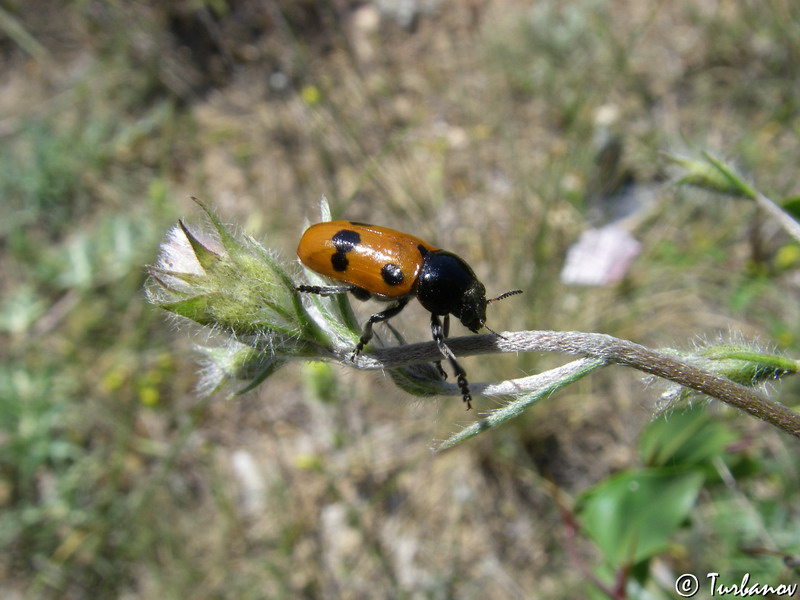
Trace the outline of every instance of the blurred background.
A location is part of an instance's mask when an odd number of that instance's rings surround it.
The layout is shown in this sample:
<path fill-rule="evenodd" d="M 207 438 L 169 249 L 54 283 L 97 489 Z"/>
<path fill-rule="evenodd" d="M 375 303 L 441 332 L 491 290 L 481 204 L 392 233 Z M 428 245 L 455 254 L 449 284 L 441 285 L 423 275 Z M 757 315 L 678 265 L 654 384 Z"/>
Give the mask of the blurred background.
<path fill-rule="evenodd" d="M 607 369 L 541 403 L 511 424 L 438 456 L 429 447 L 498 403 L 479 397 L 468 414 L 458 397 L 418 400 L 396 389 L 386 375 L 318 364 L 290 364 L 246 396 L 199 396 L 196 344 L 214 344 L 199 328 L 173 321 L 144 301 L 143 282 L 167 230 L 180 217 L 201 225 L 204 217 L 188 197 L 201 197 L 238 231 L 254 236 L 290 263 L 306 221 L 317 221 L 323 193 L 336 217 L 388 225 L 456 252 L 469 261 L 492 295 L 519 286 L 526 293 L 490 307 L 489 324 L 495 330 L 549 329 L 599 331 L 655 347 L 691 348 L 702 341 L 752 340 L 796 358 L 799 354 L 800 248 L 750 202 L 679 186 L 665 153 L 691 156 L 705 149 L 732 160 L 765 194 L 782 201 L 796 195 L 800 124 L 800 5 L 790 0 L 560 1 L 352 0 L 41 1 L 1 0 L 0 5 L 0 528 L 0 597 L 9 598 L 546 598 L 607 597 L 587 572 L 612 585 L 615 573 L 627 573 L 627 594 L 637 598 L 634 565 L 614 560 L 574 502 L 614 474 L 646 467 L 653 437 L 680 445 L 692 422 L 713 428 L 718 444 L 691 460 L 702 478 L 668 541 L 647 558 L 647 598 L 672 598 L 673 574 L 761 572 L 764 584 L 797 579 L 780 557 L 799 550 L 798 442 L 751 418 L 697 399 L 691 423 L 657 416 L 662 385 L 620 368 Z M 585 231 L 611 225 L 629 250 L 610 275 L 586 258 L 582 276 L 562 276 L 568 250 Z M 525 376 L 565 362 L 565 356 L 506 356 L 463 359 L 472 382 Z M 416 303 L 393 322 L 411 341 L 429 340 L 427 315 Z M 789 405 L 797 405 L 798 384 L 790 378 L 767 390 Z"/>

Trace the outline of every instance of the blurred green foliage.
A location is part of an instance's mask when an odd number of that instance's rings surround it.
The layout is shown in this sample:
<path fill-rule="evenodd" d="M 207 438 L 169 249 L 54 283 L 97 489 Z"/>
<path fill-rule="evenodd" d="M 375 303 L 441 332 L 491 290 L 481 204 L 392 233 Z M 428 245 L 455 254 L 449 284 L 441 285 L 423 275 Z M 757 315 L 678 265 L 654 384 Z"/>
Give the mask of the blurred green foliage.
<path fill-rule="evenodd" d="M 650 423 L 642 432 L 638 445 L 643 466 L 624 470 L 584 491 L 578 500 L 577 513 L 584 530 L 600 549 L 605 563 L 598 568 L 598 575 L 611 588 L 614 582 L 625 581 L 624 572 L 632 573 L 634 581 L 628 581 L 627 591 L 633 597 L 646 592 L 661 597 L 661 582 L 654 581 L 652 561 L 666 553 L 682 557 L 689 553 L 686 545 L 696 542 L 696 529 L 710 528 L 720 534 L 729 553 L 724 556 L 709 556 L 706 564 L 683 563 L 684 572 L 696 573 L 701 581 L 705 572 L 724 572 L 727 582 L 740 582 L 747 572 L 754 582 L 791 583 L 796 575 L 774 560 L 764 560 L 770 552 L 757 551 L 769 547 L 773 556 L 790 558 L 797 551 L 790 532 L 797 529 L 795 521 L 787 511 L 775 511 L 776 503 L 748 500 L 737 486 L 752 478 L 758 479 L 771 468 L 768 461 L 747 450 L 748 444 L 730 427 L 711 416 L 707 406 L 696 404 L 690 408 L 669 412 Z M 708 498 L 698 501 L 701 490 Z M 604 597 L 595 590 L 594 597 Z"/>
<path fill-rule="evenodd" d="M 612 373 L 586 379 L 569 394 L 551 398 L 513 425 L 431 460 L 429 442 L 463 417 L 461 406 L 413 404 L 380 377 L 329 367 L 285 368 L 256 394 L 233 401 L 197 398 L 193 337 L 144 304 L 143 283 L 165 233 L 196 194 L 291 258 L 304 217 L 315 216 L 320 194 L 329 194 L 335 215 L 387 223 L 461 253 L 493 290 L 525 288 L 524 304 L 497 306 L 491 327 L 603 331 L 656 346 L 690 344 L 693 336 L 758 338 L 795 358 L 800 351 L 796 245 L 751 203 L 670 185 L 671 172 L 660 154 L 704 147 L 730 156 L 791 214 L 797 215 L 799 4 L 783 1 L 639 3 L 621 2 L 457 3 L 404 20 L 372 3 L 241 2 L 49 4 L 6 2 L 0 10 L 0 58 L 3 62 L 0 184 L 0 595 L 36 598 L 488 597 L 581 598 L 591 592 L 564 544 L 564 525 L 552 497 L 576 498 L 585 529 L 577 542 L 604 583 L 631 567 L 631 596 L 644 585 L 651 597 L 675 597 L 656 573 L 721 572 L 732 582 L 745 571 L 771 584 L 796 576 L 782 559 L 799 553 L 797 444 L 740 415 L 700 405 L 650 421 L 654 390 Z M 629 182 L 640 201 L 626 223 L 645 249 L 623 282 L 604 288 L 571 289 L 557 280 L 566 249 L 606 206 L 593 189 L 597 181 Z M 470 359 L 470 378 L 517 376 L 551 366 L 549 357 Z M 619 164 L 597 161 L 610 139 L 620 145 Z M 775 385 L 785 403 L 796 406 L 797 383 Z M 415 319 L 408 318 L 402 335 L 415 342 Z M 244 454 L 257 463 L 255 472 L 233 459 Z"/>

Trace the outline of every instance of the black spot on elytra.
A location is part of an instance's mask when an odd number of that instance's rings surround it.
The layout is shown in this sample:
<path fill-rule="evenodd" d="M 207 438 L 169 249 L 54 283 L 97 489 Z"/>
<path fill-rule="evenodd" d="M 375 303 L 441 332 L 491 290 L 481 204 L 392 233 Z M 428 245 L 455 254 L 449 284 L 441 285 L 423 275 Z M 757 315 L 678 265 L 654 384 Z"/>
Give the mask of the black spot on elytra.
<path fill-rule="evenodd" d="M 358 232 L 344 229 L 337 232 L 332 238 L 333 243 L 336 251 L 331 257 L 331 263 L 334 270 L 338 272 L 342 272 L 346 270 L 349 262 L 345 254 L 349 252 L 362 241 Z"/>
<path fill-rule="evenodd" d="M 424 257 L 428 252 L 428 251 L 425 247 L 420 244 L 417 245 L 418 250 L 420 253 L 420 255 Z"/>
<path fill-rule="evenodd" d="M 404 281 L 404 275 L 400 267 L 396 264 L 388 263 L 383 266 L 381 270 L 381 275 L 384 281 L 387 285 L 394 286 L 398 285 Z"/>
<path fill-rule="evenodd" d="M 346 253 L 353 249 L 353 247 L 361 243 L 361 238 L 359 233 L 355 231 L 343 229 L 334 234 L 332 240 L 337 251 L 337 252 Z"/>
<path fill-rule="evenodd" d="M 345 254 L 339 252 L 335 252 L 331 257 L 331 263 L 334 270 L 338 272 L 344 272 L 347 268 L 349 262 Z"/>

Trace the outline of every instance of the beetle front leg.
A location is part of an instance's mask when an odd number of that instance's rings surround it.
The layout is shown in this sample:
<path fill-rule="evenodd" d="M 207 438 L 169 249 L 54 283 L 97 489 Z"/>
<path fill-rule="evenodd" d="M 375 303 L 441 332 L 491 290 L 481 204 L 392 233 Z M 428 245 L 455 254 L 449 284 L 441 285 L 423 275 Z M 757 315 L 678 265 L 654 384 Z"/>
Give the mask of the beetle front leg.
<path fill-rule="evenodd" d="M 297 285 L 294 290 L 303 293 L 307 293 L 324 296 L 327 296 L 352 292 L 358 289 L 356 286 L 349 285 L 337 286 L 321 286 Z"/>
<path fill-rule="evenodd" d="M 445 336 L 445 329 L 442 324 L 437 315 L 431 314 L 431 329 L 434 341 L 436 342 L 442 355 L 447 358 L 455 372 L 458 385 L 462 393 L 462 398 L 467 406 L 467 410 L 471 410 L 471 395 L 469 389 L 465 371 L 458 362 L 453 352 L 446 344 L 444 340 Z"/>
<path fill-rule="evenodd" d="M 408 304 L 410 298 L 401 298 L 396 304 L 382 312 L 371 315 L 364 327 L 359 341 L 350 358 L 352 362 L 363 350 L 366 345 L 373 338 L 373 324 L 379 322 L 387 320 L 395 316 L 402 311 L 404 307 Z"/>

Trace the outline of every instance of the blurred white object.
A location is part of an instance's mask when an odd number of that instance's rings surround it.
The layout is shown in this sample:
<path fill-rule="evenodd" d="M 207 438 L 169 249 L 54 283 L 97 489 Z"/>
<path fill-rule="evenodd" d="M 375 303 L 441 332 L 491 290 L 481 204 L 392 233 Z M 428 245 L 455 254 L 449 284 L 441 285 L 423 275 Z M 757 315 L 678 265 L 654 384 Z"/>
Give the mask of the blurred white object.
<path fill-rule="evenodd" d="M 230 460 L 233 471 L 240 486 L 240 506 L 245 516 L 254 517 L 263 513 L 266 506 L 266 494 L 267 490 L 266 483 L 257 463 L 252 454 L 245 450 L 240 449 L 233 452 Z"/>
<path fill-rule="evenodd" d="M 612 224 L 601 228 L 591 229 L 583 232 L 577 242 L 571 246 L 567 253 L 566 260 L 560 275 L 561 282 L 570 285 L 601 286 L 616 283 L 624 277 L 633 259 L 640 253 L 641 245 L 627 230 L 617 225 Z"/>

